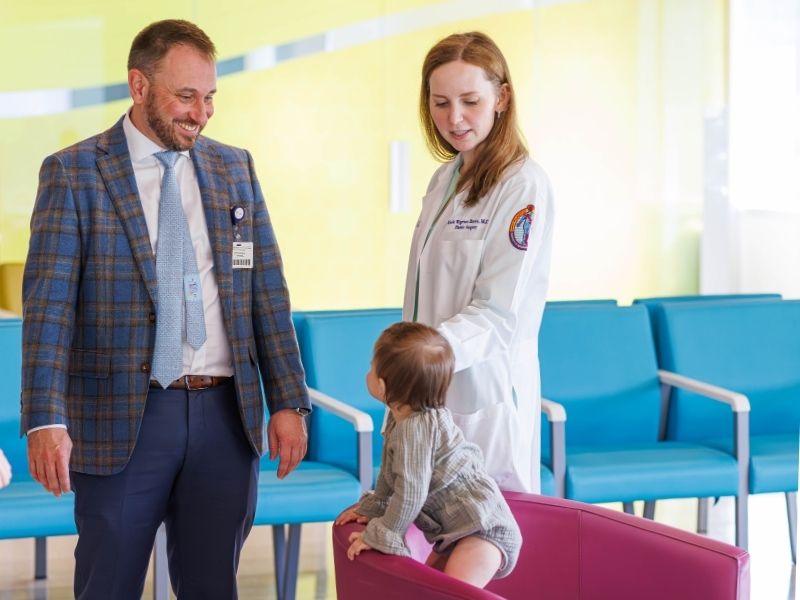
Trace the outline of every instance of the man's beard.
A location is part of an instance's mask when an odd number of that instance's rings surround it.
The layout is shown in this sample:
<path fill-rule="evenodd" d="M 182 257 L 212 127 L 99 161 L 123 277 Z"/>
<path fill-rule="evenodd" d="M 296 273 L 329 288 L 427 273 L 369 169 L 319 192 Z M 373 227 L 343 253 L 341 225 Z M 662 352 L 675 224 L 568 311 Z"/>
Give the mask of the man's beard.
<path fill-rule="evenodd" d="M 154 95 L 150 94 L 147 99 L 145 105 L 145 112 L 148 125 L 153 131 L 164 146 L 168 150 L 183 151 L 191 149 L 202 128 L 198 126 L 198 130 L 194 140 L 190 142 L 186 142 L 175 134 L 172 124 L 162 119 L 159 115 L 155 103 Z M 196 124 L 194 121 L 186 121 L 187 123 Z"/>

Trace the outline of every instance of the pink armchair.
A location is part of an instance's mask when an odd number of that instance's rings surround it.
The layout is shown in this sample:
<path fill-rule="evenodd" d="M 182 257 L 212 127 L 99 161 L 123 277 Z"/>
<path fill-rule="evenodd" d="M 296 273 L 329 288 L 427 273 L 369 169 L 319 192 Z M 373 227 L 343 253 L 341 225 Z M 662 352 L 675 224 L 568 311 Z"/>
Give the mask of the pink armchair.
<path fill-rule="evenodd" d="M 348 534 L 364 526 L 353 524 L 332 527 L 337 594 L 338 600 L 438 600 L 471 599 L 622 600 L 675 600 L 747 600 L 749 596 L 749 554 L 742 549 L 668 526 L 600 507 L 563 499 L 508 492 L 506 497 L 523 533 L 523 545 L 518 564 L 510 576 L 490 583 L 486 589 L 480 589 L 452 578 L 423 564 L 430 548 L 419 531 L 413 527 L 406 536 L 414 558 L 386 555 L 373 551 L 364 552 L 352 562 L 346 556 Z"/>

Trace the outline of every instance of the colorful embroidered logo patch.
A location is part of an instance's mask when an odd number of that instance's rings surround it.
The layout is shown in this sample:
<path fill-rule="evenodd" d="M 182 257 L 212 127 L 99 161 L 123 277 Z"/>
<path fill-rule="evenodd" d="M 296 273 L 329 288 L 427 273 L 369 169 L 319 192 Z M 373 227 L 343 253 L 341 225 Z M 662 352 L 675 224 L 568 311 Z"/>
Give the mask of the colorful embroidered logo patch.
<path fill-rule="evenodd" d="M 526 207 L 515 214 L 509 226 L 509 236 L 511 244 L 516 248 L 520 250 L 527 250 L 530 231 L 532 224 L 535 209 L 534 205 L 531 204 Z"/>

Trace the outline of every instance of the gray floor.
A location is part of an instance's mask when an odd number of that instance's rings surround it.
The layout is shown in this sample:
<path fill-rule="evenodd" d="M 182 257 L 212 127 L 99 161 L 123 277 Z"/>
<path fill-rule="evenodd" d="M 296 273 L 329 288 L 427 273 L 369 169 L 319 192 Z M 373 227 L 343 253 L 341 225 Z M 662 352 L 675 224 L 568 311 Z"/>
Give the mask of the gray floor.
<path fill-rule="evenodd" d="M 750 536 L 752 600 L 790 600 L 795 598 L 795 570 L 790 558 L 784 498 L 780 493 L 750 497 Z M 72 597 L 71 582 L 75 537 L 62 537 L 49 540 L 49 577 L 46 581 L 32 582 L 33 564 L 33 540 L 0 541 L 0 600 L 65 600 Z M 298 589 L 298 600 L 335 599 L 335 591 L 330 550 L 330 524 L 304 526 L 301 559 L 301 576 Z M 263 600 L 275 598 L 272 565 L 271 534 L 269 528 L 261 527 L 254 530 L 245 548 L 240 568 L 240 599 L 245 600 Z M 657 505 L 656 520 L 685 529 L 693 529 L 695 522 L 695 501 L 663 501 Z M 710 537 L 730 543 L 734 540 L 732 499 L 722 499 L 710 512 Z M 149 584 L 144 598 L 151 598 Z"/>

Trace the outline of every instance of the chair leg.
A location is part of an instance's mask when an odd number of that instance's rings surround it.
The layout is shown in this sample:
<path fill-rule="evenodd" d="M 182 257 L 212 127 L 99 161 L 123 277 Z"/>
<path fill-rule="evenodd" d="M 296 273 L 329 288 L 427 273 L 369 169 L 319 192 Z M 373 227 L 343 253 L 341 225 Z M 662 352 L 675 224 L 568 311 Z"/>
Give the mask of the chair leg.
<path fill-rule="evenodd" d="M 792 562 L 796 565 L 796 553 L 797 531 L 797 492 L 786 492 L 785 496 L 787 508 L 787 513 L 789 529 L 789 536 Z"/>
<path fill-rule="evenodd" d="M 277 600 L 284 600 L 283 595 L 284 583 L 286 544 L 284 525 L 272 525 L 273 539 L 274 566 L 276 589 L 276 596 Z"/>
<path fill-rule="evenodd" d="M 645 501 L 644 506 L 643 512 L 643 516 L 645 519 L 654 520 L 655 511 L 656 505 L 655 499 L 650 501 Z"/>
<path fill-rule="evenodd" d="M 741 548 L 747 550 L 748 548 L 748 493 L 744 493 L 737 496 L 735 500 L 736 514 L 736 545 Z"/>
<path fill-rule="evenodd" d="M 35 571 L 34 576 L 36 580 L 47 579 L 47 537 L 35 537 Z"/>
<path fill-rule="evenodd" d="M 697 515 L 697 533 L 702 534 L 707 534 L 708 532 L 709 511 L 711 500 L 710 498 L 698 498 Z"/>
<path fill-rule="evenodd" d="M 632 502 L 623 502 L 623 511 L 626 513 L 631 515 L 635 515 L 634 503 Z"/>
<path fill-rule="evenodd" d="M 293 524 L 289 526 L 288 541 L 286 551 L 286 558 L 284 580 L 283 600 L 295 600 L 297 584 L 299 563 L 299 556 L 301 532 L 301 524 Z"/>
<path fill-rule="evenodd" d="M 275 571 L 277 600 L 294 600 L 296 595 L 301 531 L 301 524 L 290 524 L 288 528 L 288 540 L 285 525 L 276 525 L 272 526 L 273 532 L 274 563 Z"/>
<path fill-rule="evenodd" d="M 162 522 L 157 531 L 153 551 L 153 600 L 169 600 L 169 587 L 170 583 L 169 579 L 166 534 L 165 526 Z"/>

